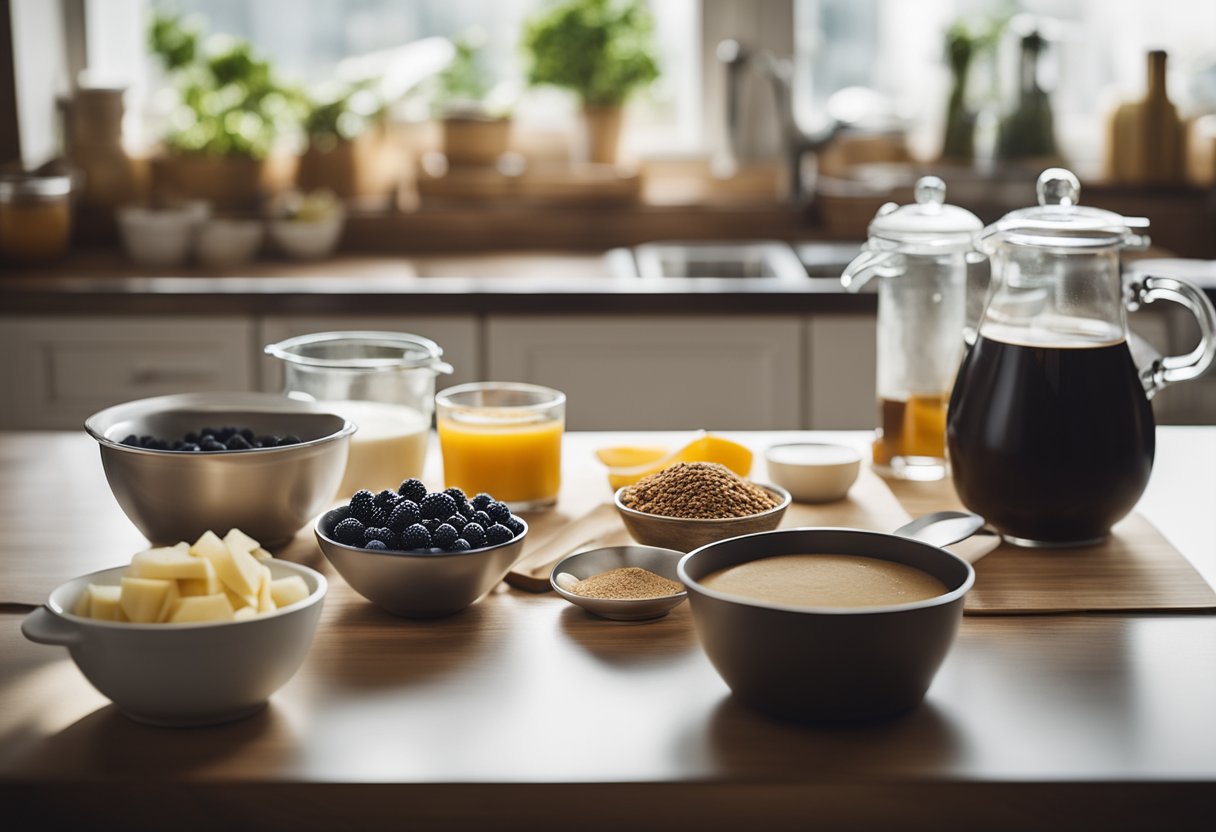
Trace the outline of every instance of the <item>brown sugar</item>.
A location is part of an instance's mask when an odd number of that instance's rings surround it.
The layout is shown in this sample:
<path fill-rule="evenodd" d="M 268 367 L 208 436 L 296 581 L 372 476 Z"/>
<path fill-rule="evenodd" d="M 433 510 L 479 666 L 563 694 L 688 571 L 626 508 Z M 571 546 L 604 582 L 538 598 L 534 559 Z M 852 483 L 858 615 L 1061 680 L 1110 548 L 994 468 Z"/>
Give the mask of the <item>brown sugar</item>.
<path fill-rule="evenodd" d="M 731 470 L 720 464 L 695 462 L 677 464 L 642 479 L 622 492 L 621 501 L 626 507 L 645 513 L 677 518 L 698 519 L 727 519 L 754 515 L 776 507 L 780 502 L 772 493 L 734 474 Z"/>
<path fill-rule="evenodd" d="M 574 594 L 590 598 L 632 600 L 656 598 L 674 595 L 684 591 L 684 585 L 639 567 L 623 567 L 610 570 L 579 581 L 570 591 Z"/>

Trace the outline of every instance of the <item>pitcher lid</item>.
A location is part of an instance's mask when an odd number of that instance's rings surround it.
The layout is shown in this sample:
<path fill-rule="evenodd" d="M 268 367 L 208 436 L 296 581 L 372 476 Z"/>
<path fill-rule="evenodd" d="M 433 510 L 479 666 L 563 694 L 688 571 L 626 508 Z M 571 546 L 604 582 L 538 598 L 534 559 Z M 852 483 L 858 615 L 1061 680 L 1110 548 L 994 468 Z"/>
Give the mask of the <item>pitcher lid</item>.
<path fill-rule="evenodd" d="M 1081 185 L 1074 173 L 1062 168 L 1049 168 L 1039 176 L 1036 187 L 1038 205 L 1012 211 L 984 231 L 981 240 L 995 239 L 1015 245 L 1061 248 L 1100 248 L 1114 246 L 1141 247 L 1147 245 L 1147 237 L 1136 234 L 1133 230 L 1147 228 L 1148 220 L 1142 217 L 1126 217 L 1116 212 L 1079 205 Z"/>
<path fill-rule="evenodd" d="M 909 253 L 923 253 L 965 251 L 973 248 L 973 234 L 982 228 L 983 224 L 975 214 L 963 208 L 945 203 L 946 186 L 943 180 L 935 176 L 924 176 L 917 180 L 914 190 L 915 203 L 901 206 L 889 202 L 880 209 L 869 227 L 869 237 L 882 248 L 898 248 Z"/>

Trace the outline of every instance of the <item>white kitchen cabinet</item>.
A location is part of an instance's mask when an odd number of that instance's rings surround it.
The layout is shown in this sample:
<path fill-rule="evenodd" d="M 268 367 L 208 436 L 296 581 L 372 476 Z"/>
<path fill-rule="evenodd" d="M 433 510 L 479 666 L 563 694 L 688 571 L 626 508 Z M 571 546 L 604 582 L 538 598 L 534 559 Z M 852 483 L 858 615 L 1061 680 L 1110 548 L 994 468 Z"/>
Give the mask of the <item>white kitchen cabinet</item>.
<path fill-rule="evenodd" d="M 818 430 L 841 429 L 873 429 L 876 425 L 877 414 L 876 393 L 877 320 L 875 315 L 824 314 L 811 317 L 806 322 L 806 348 L 807 380 L 805 409 L 808 416 L 806 427 Z"/>
<path fill-rule="evenodd" d="M 283 391 L 283 369 L 281 361 L 262 354 L 263 346 L 294 336 L 318 332 L 345 330 L 368 330 L 412 333 L 434 340 L 444 351 L 444 359 L 454 367 L 453 375 L 439 377 L 436 382 L 437 389 L 481 379 L 480 322 L 475 316 L 359 317 L 351 316 L 333 317 L 276 316 L 261 318 L 258 323 L 258 345 L 259 389 L 269 392 Z"/>
<path fill-rule="evenodd" d="M 801 318 L 789 316 L 702 316 L 694 317 L 606 316 L 530 317 L 490 316 L 486 324 L 487 378 L 535 383 L 560 389 L 568 395 L 567 424 L 571 430 L 754 429 L 793 429 L 801 427 L 804 389 Z"/>
<path fill-rule="evenodd" d="M 0 427 L 15 429 L 77 429 L 91 413 L 116 403 L 164 394 L 206 391 L 246 391 L 254 389 L 253 326 L 247 319 L 212 317 L 170 317 L 153 319 L 132 317 L 80 318 L 82 317 L 0 317 L 0 347 L 6 360 L 0 364 L 0 384 L 6 392 L 0 399 Z"/>

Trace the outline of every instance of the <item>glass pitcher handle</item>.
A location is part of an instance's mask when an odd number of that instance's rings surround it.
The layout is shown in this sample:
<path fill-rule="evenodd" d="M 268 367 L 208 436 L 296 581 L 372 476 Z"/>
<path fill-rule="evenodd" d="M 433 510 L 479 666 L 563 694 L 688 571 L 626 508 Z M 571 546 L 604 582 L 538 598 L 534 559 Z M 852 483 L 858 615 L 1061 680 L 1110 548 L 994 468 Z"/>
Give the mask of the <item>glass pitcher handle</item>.
<path fill-rule="evenodd" d="M 1200 339 L 1195 348 L 1186 354 L 1159 358 L 1146 367 L 1140 368 L 1140 375 L 1146 392 L 1150 398 L 1170 383 L 1196 378 L 1205 371 L 1216 355 L 1216 310 L 1203 291 L 1193 285 L 1175 278 L 1162 276 L 1145 276 L 1129 283 L 1128 309 L 1134 311 L 1143 305 L 1159 300 L 1169 300 L 1185 307 L 1196 317 L 1200 330 Z"/>

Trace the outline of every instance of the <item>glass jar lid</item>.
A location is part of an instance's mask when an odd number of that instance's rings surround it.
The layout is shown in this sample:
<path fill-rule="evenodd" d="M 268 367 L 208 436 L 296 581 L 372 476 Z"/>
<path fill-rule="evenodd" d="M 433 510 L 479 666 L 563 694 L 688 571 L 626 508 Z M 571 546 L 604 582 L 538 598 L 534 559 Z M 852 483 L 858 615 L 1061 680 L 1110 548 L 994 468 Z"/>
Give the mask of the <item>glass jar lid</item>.
<path fill-rule="evenodd" d="M 924 176 L 917 180 L 914 190 L 915 203 L 901 206 L 891 203 L 884 205 L 870 224 L 868 232 L 874 247 L 889 249 L 896 248 L 907 253 L 941 253 L 971 250 L 974 246 L 972 236 L 984 226 L 978 217 L 966 209 L 945 203 L 946 186 L 943 180 L 935 176 Z"/>
<path fill-rule="evenodd" d="M 20 200 L 54 199 L 68 196 L 71 192 L 72 186 L 71 176 L 63 175 L 43 175 L 27 173 L 0 176 L 0 201 L 9 202 Z"/>
<path fill-rule="evenodd" d="M 432 340 L 416 335 L 404 333 L 368 331 L 337 331 L 307 334 L 265 346 L 265 353 L 292 363 L 322 369 L 368 371 L 389 371 L 407 369 L 429 369 L 437 373 L 451 374 L 453 368 L 442 360 L 443 350 Z"/>
<path fill-rule="evenodd" d="M 983 232 L 980 239 L 988 244 L 999 242 L 1015 245 L 1063 248 L 1146 247 L 1149 239 L 1134 232 L 1149 225 L 1146 217 L 1127 217 L 1111 211 L 1079 205 L 1081 187 L 1077 177 L 1065 168 L 1050 168 L 1041 173 L 1036 186 L 1038 205 L 1010 212 Z"/>

